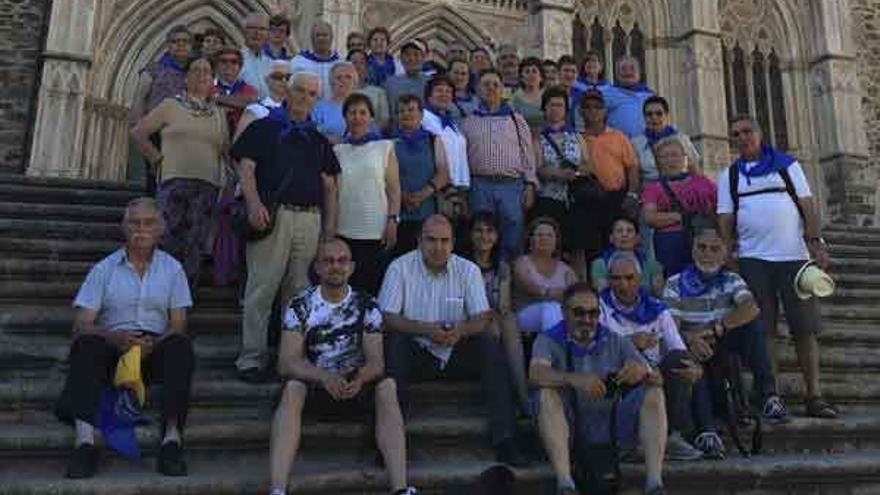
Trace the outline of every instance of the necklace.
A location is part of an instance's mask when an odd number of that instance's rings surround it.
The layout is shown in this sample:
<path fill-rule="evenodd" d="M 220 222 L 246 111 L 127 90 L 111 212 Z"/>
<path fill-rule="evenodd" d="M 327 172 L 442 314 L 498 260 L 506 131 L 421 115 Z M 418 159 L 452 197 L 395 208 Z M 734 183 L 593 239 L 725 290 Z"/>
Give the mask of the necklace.
<path fill-rule="evenodd" d="M 190 97 L 186 92 L 175 97 L 178 102 L 188 110 L 192 116 L 199 118 L 207 118 L 213 116 L 214 112 L 213 106 L 209 103 L 204 101 L 200 101 Z"/>

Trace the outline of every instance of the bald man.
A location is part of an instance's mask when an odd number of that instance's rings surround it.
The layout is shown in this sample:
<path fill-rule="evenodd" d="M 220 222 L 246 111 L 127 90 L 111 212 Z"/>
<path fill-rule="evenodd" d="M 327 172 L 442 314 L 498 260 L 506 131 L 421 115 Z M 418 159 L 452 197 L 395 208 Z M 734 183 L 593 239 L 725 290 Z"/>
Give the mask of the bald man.
<path fill-rule="evenodd" d="M 304 50 L 291 60 L 291 73 L 303 71 L 317 74 L 321 79 L 321 91 L 320 98 L 327 101 L 332 95 L 330 80 L 330 74 L 333 66 L 341 60 L 339 54 L 333 50 L 333 34 L 332 27 L 327 21 L 318 20 L 313 23 L 310 33 L 312 50 Z"/>
<path fill-rule="evenodd" d="M 452 225 L 443 215 L 432 215 L 423 222 L 418 249 L 399 257 L 389 266 L 379 296 L 379 305 L 383 312 L 386 324 L 386 359 L 389 374 L 396 380 L 401 404 L 406 408 L 409 382 L 416 378 L 432 379 L 480 377 L 487 407 L 493 446 L 498 461 L 518 466 L 526 463 L 514 443 L 514 407 L 512 390 L 503 349 L 497 337 L 489 331 L 492 312 L 489 307 L 480 269 L 473 263 L 452 253 L 454 242 Z"/>

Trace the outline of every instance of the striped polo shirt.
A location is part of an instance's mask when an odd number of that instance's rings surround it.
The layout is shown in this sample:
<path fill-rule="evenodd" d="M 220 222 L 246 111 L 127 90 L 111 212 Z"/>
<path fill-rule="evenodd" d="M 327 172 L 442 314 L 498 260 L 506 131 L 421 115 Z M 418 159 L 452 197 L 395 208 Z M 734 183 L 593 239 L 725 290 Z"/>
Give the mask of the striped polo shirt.
<path fill-rule="evenodd" d="M 725 270 L 722 274 L 719 282 L 711 285 L 705 293 L 699 296 L 682 297 L 680 289 L 680 273 L 669 278 L 664 289 L 662 298 L 669 307 L 672 315 L 679 320 L 679 327 L 681 331 L 687 331 L 703 328 L 724 317 L 738 305 L 742 304 L 753 297 L 746 283 L 741 276 L 733 272 Z"/>

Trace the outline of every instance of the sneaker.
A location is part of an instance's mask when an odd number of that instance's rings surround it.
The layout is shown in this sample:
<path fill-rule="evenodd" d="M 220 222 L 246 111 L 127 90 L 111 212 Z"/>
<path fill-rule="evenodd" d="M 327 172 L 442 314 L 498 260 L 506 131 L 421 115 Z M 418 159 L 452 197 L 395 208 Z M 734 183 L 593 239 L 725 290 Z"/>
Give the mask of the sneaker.
<path fill-rule="evenodd" d="M 411 486 L 406 488 L 395 491 L 392 495 L 418 495 L 419 493 L 417 489 Z"/>
<path fill-rule="evenodd" d="M 524 467 L 528 465 L 528 461 L 523 455 L 517 447 L 514 440 L 512 438 L 508 438 L 495 446 L 494 451 L 495 449 L 496 460 L 500 463 L 509 465 L 515 467 Z"/>
<path fill-rule="evenodd" d="M 92 444 L 84 443 L 75 448 L 71 454 L 67 468 L 66 477 L 72 479 L 81 479 L 90 478 L 94 476 L 97 470 L 97 450 Z"/>
<path fill-rule="evenodd" d="M 702 458 L 703 452 L 697 449 L 684 440 L 678 432 L 671 432 L 668 437 L 666 445 L 666 452 L 665 456 L 666 460 L 675 461 L 690 461 Z"/>
<path fill-rule="evenodd" d="M 621 449 L 619 452 L 619 461 L 622 463 L 634 464 L 638 464 L 643 463 L 645 459 L 644 454 L 644 450 L 640 443 L 635 448 L 627 449 Z"/>
<path fill-rule="evenodd" d="M 724 459 L 725 455 L 725 448 L 721 438 L 715 431 L 706 431 L 698 434 L 694 441 L 694 446 L 703 452 L 706 459 Z"/>
<path fill-rule="evenodd" d="M 165 443 L 161 446 L 157 463 L 157 471 L 166 476 L 177 477 L 187 475 L 187 467 L 182 458 L 182 449 L 179 443 L 175 441 L 170 441 Z"/>
<path fill-rule="evenodd" d="M 774 395 L 767 398 L 764 403 L 762 410 L 762 417 L 766 420 L 773 423 L 785 423 L 790 419 L 788 410 L 786 408 L 779 397 Z"/>
<path fill-rule="evenodd" d="M 813 397 L 805 399 L 806 411 L 806 415 L 809 417 L 828 419 L 832 419 L 837 417 L 839 413 L 838 409 L 820 397 Z"/>

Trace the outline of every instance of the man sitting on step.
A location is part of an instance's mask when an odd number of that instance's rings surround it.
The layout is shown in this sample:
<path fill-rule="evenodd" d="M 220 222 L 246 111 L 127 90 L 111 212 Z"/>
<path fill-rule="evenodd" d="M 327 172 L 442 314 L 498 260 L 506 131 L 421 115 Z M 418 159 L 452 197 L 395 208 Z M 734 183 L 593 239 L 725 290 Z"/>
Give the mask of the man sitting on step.
<path fill-rule="evenodd" d="M 316 269 L 321 284 L 309 288 L 294 298 L 285 313 L 278 363 L 278 373 L 287 380 L 273 421 L 270 443 L 271 495 L 285 495 L 293 462 L 299 446 L 304 405 L 326 417 L 356 417 L 361 423 L 365 419 L 375 418 L 375 439 L 387 468 L 392 494 L 417 495 L 416 489 L 406 486 L 406 447 L 404 425 L 393 379 L 384 376 L 382 332 L 382 315 L 372 297 L 351 288 L 348 283 L 354 269 L 350 248 L 343 239 L 334 238 L 319 245 Z"/>
<path fill-rule="evenodd" d="M 644 448 L 646 473 L 645 494 L 663 495 L 662 470 L 667 433 L 666 411 L 660 372 L 650 367 L 645 357 L 636 349 L 631 340 L 610 330 L 599 323 L 600 305 L 596 295 L 587 283 L 576 283 L 565 290 L 562 305 L 547 305 L 542 316 L 542 332 L 534 343 L 529 372 L 530 383 L 538 389 L 538 419 L 539 431 L 555 474 L 559 495 L 579 495 L 572 477 L 571 462 L 571 445 L 575 446 L 579 464 L 598 461 L 582 453 L 587 444 L 607 444 L 613 433 L 619 447 L 626 449 L 634 446 L 637 439 Z M 611 432 L 611 400 L 606 398 L 610 391 L 606 387 L 612 384 L 621 388 L 621 397 L 617 409 L 615 431 Z M 569 421 L 573 421 L 575 442 L 571 442 L 572 433 Z"/>
<path fill-rule="evenodd" d="M 184 476 L 187 471 L 182 455 L 182 431 L 186 417 L 195 358 L 191 342 L 186 335 L 186 308 L 193 305 L 187 279 L 180 263 L 156 247 L 164 231 L 163 217 L 155 201 L 149 198 L 138 198 L 129 203 L 124 213 L 123 228 L 126 239 L 125 246 L 105 258 L 92 268 L 76 296 L 74 306 L 78 308 L 74 325 L 75 338 L 68 359 L 70 368 L 62 394 L 56 406 L 56 415 L 63 421 L 74 424 L 76 432 L 75 448 L 68 464 L 67 476 L 71 478 L 88 478 L 96 474 L 97 453 L 94 443 L 94 428 L 103 388 L 109 387 L 120 356 L 132 346 L 141 346 L 144 378 L 163 383 L 161 422 L 162 431 L 157 470 L 166 476 Z"/>
<path fill-rule="evenodd" d="M 758 318 L 759 312 L 755 299 L 745 282 L 739 275 L 723 268 L 728 256 L 726 246 L 715 226 L 708 225 L 695 232 L 692 251 L 694 263 L 668 280 L 663 295 L 690 351 L 698 359 L 705 362 L 710 360 L 719 346 L 741 357 L 742 361 L 754 374 L 754 396 L 761 401 L 763 418 L 780 423 L 788 418 L 788 414 L 776 391 L 776 383 L 767 352 L 764 334 Z M 699 430 L 694 442 L 709 458 L 723 458 L 724 449 L 712 411 L 712 399 L 708 378 L 704 377 L 693 386 L 694 418 Z"/>

